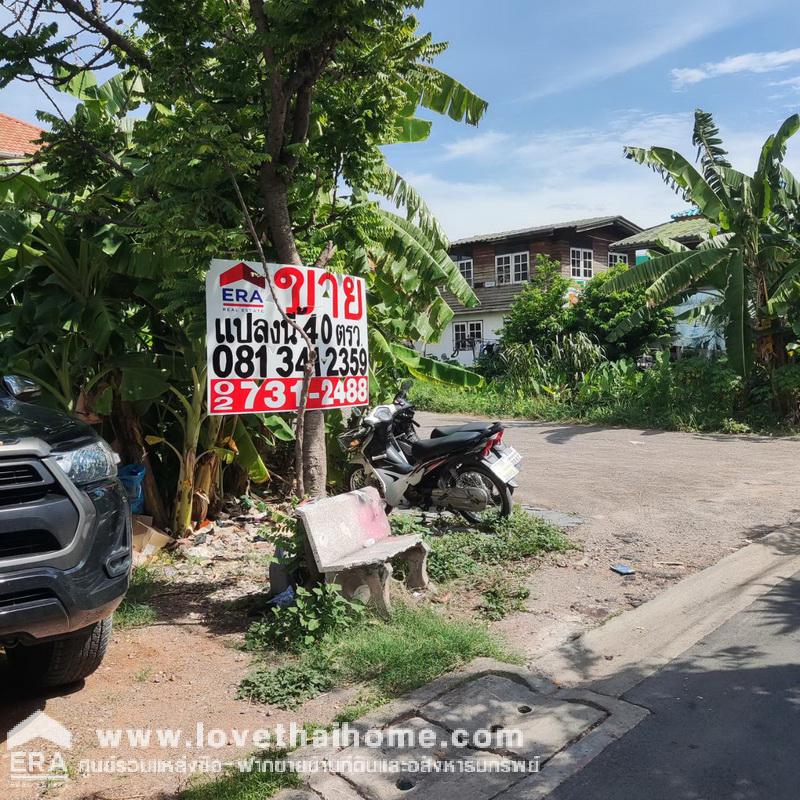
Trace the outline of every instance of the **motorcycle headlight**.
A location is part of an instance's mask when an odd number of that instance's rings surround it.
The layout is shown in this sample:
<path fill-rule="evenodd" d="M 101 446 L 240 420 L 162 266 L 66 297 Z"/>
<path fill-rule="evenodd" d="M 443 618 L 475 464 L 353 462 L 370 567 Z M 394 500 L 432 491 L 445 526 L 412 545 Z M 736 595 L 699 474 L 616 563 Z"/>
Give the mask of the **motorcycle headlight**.
<path fill-rule="evenodd" d="M 387 421 L 392 419 L 392 413 L 391 409 L 387 406 L 379 406 L 374 410 L 373 414 L 375 418 L 381 421 Z"/>
<path fill-rule="evenodd" d="M 117 460 L 116 455 L 104 441 L 98 441 L 72 450 L 54 454 L 54 458 L 61 468 L 75 484 L 86 484 L 115 476 L 117 472 Z"/>

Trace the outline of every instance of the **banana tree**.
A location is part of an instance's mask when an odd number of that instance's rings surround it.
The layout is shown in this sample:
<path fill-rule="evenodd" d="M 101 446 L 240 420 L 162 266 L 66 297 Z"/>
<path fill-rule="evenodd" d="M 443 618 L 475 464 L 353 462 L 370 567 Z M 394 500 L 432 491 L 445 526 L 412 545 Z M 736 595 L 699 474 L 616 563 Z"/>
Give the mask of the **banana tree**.
<path fill-rule="evenodd" d="M 674 241 L 663 241 L 658 255 L 609 281 L 605 286 L 609 292 L 646 285 L 646 306 L 675 305 L 700 288 L 713 288 L 719 301 L 709 311 L 723 320 L 729 364 L 744 378 L 748 378 L 755 359 L 772 371 L 786 361 L 785 336 L 787 324 L 775 300 L 787 297 L 798 281 L 800 250 L 794 229 L 800 198 L 797 181 L 783 164 L 787 142 L 800 128 L 800 114 L 791 115 L 764 143 L 756 170 L 751 177 L 731 167 L 711 114 L 696 110 L 693 137 L 700 169 L 674 150 L 658 147 L 648 149 L 625 147 L 626 157 L 651 167 L 682 197 L 696 206 L 711 224 L 706 240 L 693 251 Z"/>

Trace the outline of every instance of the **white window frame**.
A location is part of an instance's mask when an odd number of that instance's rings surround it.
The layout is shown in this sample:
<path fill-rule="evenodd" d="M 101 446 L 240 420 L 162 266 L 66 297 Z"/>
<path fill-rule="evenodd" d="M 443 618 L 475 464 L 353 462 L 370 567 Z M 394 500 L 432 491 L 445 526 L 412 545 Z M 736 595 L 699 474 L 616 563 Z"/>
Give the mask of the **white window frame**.
<path fill-rule="evenodd" d="M 461 274 L 470 286 L 474 286 L 474 262 L 472 257 L 464 256 L 456 258 L 456 264 Z"/>
<path fill-rule="evenodd" d="M 503 285 L 527 282 L 530 277 L 530 255 L 528 251 L 519 251 L 517 252 L 500 254 L 495 256 L 495 263 L 496 281 L 498 285 Z"/>
<path fill-rule="evenodd" d="M 593 275 L 593 250 L 584 248 L 574 247 L 570 247 L 570 255 L 571 277 L 580 279 L 591 278 Z"/>
<path fill-rule="evenodd" d="M 614 266 L 618 264 L 622 264 L 629 265 L 628 255 L 625 253 L 613 252 L 609 251 L 608 256 L 608 266 L 610 267 Z"/>
<path fill-rule="evenodd" d="M 453 323 L 453 335 L 454 349 L 460 351 L 473 350 L 475 343 L 483 340 L 483 320 L 462 320 Z"/>

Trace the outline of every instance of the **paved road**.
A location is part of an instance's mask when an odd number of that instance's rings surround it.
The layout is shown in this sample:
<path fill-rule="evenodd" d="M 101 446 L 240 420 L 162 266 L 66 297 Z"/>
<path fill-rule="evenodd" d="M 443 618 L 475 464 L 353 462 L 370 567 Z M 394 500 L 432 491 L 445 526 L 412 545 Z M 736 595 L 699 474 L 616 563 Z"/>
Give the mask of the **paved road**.
<path fill-rule="evenodd" d="M 798 748 L 800 744 L 800 572 L 731 619 L 660 672 L 626 694 L 623 699 L 649 708 L 653 714 L 550 795 L 551 800 L 792 800 L 800 796 Z"/>
<path fill-rule="evenodd" d="M 539 423 L 509 420 L 505 439 L 524 455 L 515 501 L 582 516 L 587 522 L 568 533 L 583 549 L 566 557 L 565 562 L 540 568 L 531 583 L 532 597 L 528 604 L 529 619 L 515 615 L 497 625 L 529 659 L 604 618 L 638 604 L 689 573 L 706 567 L 751 541 L 775 530 L 800 531 L 800 438 L 745 437 Z M 436 424 L 457 424 L 467 417 L 419 413 L 423 433 Z M 636 568 L 637 575 L 623 579 L 608 568 L 618 560 Z"/>

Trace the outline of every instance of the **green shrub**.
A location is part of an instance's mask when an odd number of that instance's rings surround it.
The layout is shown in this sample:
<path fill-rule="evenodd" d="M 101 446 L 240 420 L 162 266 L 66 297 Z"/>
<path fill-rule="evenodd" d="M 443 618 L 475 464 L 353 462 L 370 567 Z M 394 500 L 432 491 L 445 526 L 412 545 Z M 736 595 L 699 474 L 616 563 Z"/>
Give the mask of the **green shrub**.
<path fill-rule="evenodd" d="M 794 364 L 776 371 L 775 380 L 779 390 L 789 399 L 786 419 L 780 419 L 773 409 L 774 390 L 765 370 L 755 368 L 751 382 L 750 402 L 743 406 L 744 387 L 742 379 L 728 366 L 726 360 L 697 357 L 670 362 L 667 353 L 660 353 L 649 370 L 640 370 L 631 359 L 598 363 L 573 385 L 536 396 L 507 391 L 501 380 L 476 393 L 439 386 L 421 385 L 414 388 L 413 399 L 418 408 L 443 413 L 461 413 L 500 417 L 518 417 L 535 420 L 606 424 L 688 431 L 716 431 L 740 433 L 755 431 L 794 430 L 788 425 L 797 425 L 800 400 L 800 380 Z"/>
<path fill-rule="evenodd" d="M 503 322 L 502 336 L 504 344 L 516 344 L 536 343 L 548 340 L 564 331 L 567 315 L 564 299 L 571 282 L 568 278 L 561 276 L 561 263 L 539 253 L 536 258 L 536 262 L 529 282 L 515 298 Z"/>
<path fill-rule="evenodd" d="M 337 584 L 321 584 L 310 590 L 300 587 L 296 589 L 294 605 L 284 607 L 274 607 L 261 619 L 251 624 L 246 634 L 245 645 L 249 650 L 260 650 L 272 647 L 287 650 L 297 650 L 314 644 L 333 631 L 345 629 L 355 623 L 363 615 L 363 605 L 344 598 Z"/>
<path fill-rule="evenodd" d="M 611 278 L 629 269 L 628 265 L 619 265 L 597 274 L 582 289 L 577 303 L 570 308 L 565 327 L 568 332 L 582 332 L 600 343 L 608 359 L 635 358 L 648 348 L 668 344 L 674 335 L 675 319 L 672 309 L 667 307 L 652 308 L 647 315 L 637 318 L 637 323 L 633 325 L 619 338 L 612 338 L 612 333 L 621 322 L 646 306 L 645 287 L 638 287 L 624 291 L 606 292 L 605 285 Z"/>

